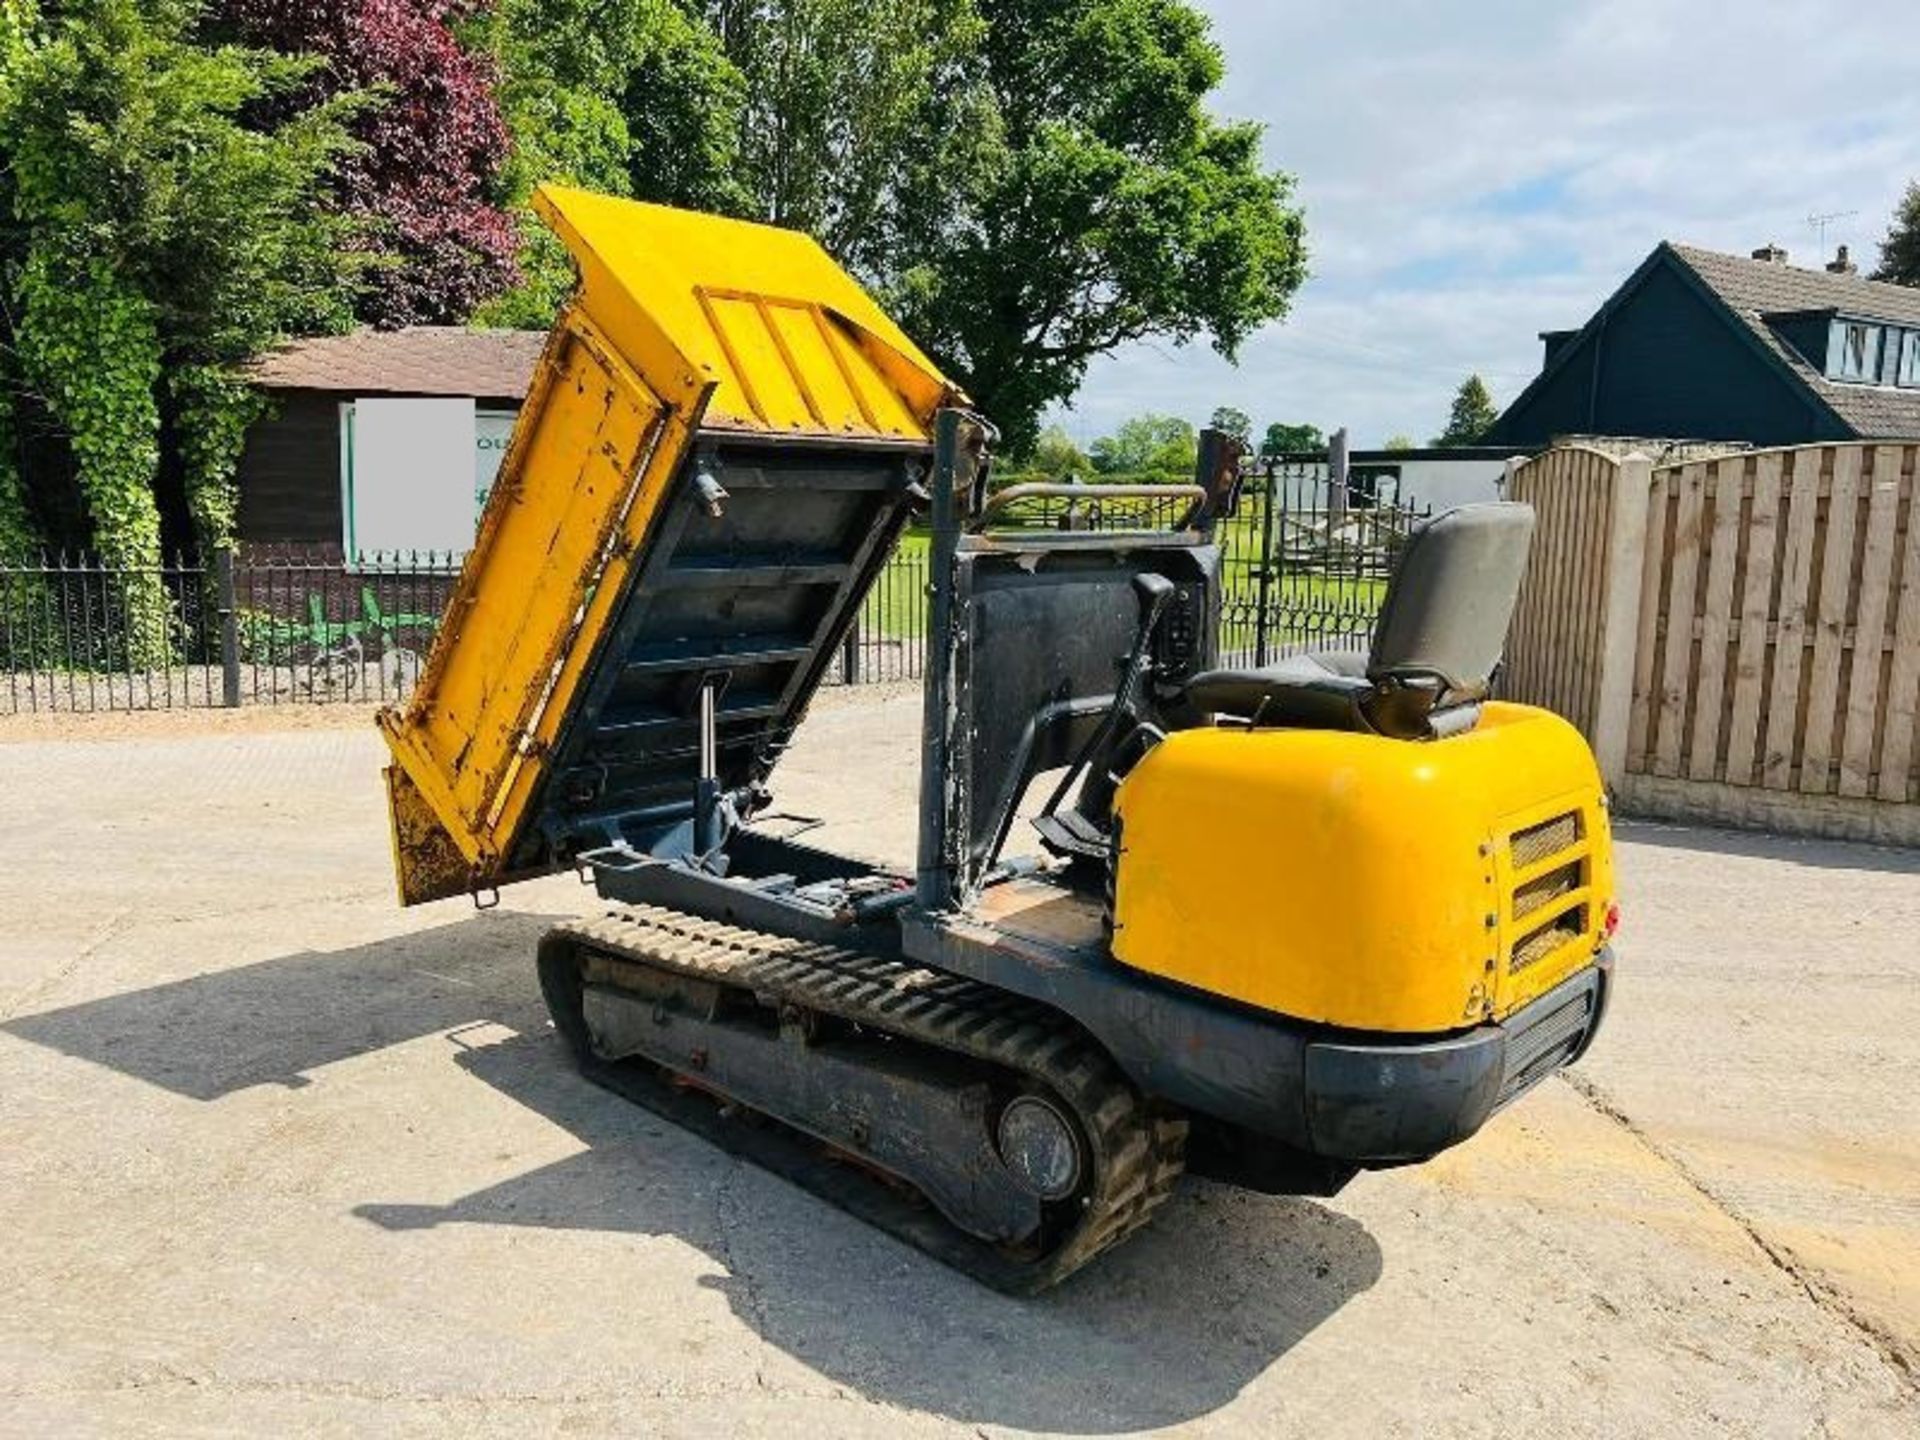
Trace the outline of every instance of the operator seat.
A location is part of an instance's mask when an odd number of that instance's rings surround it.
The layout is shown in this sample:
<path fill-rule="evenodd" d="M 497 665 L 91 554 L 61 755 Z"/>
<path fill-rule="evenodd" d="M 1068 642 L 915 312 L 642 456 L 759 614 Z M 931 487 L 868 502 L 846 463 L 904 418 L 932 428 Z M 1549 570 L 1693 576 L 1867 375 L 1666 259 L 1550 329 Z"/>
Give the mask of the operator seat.
<path fill-rule="evenodd" d="M 1370 651 L 1321 651 L 1292 657 L 1259 669 L 1210 671 L 1191 678 L 1182 691 L 1191 710 L 1236 719 L 1253 726 L 1358 731 L 1402 739 L 1433 739 L 1472 728 L 1502 653 L 1526 564 L 1535 518 L 1531 506 L 1511 501 L 1456 507 L 1413 531 L 1395 566 Z"/>

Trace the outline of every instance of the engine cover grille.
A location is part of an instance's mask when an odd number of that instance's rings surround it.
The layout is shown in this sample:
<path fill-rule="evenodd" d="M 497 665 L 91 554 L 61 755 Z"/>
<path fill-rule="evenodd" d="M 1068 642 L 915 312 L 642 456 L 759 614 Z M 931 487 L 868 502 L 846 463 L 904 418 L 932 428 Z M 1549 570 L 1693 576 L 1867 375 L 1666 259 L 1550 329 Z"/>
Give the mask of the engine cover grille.
<path fill-rule="evenodd" d="M 1574 809 L 1514 831 L 1508 841 L 1506 915 L 1508 942 L 1506 973 L 1513 977 L 1585 941 L 1590 932 L 1591 845 L 1585 815 Z"/>
<path fill-rule="evenodd" d="M 1572 848 L 1584 837 L 1580 814 L 1576 810 L 1515 832 L 1511 840 L 1512 862 L 1516 870 L 1530 867 L 1552 855 Z"/>

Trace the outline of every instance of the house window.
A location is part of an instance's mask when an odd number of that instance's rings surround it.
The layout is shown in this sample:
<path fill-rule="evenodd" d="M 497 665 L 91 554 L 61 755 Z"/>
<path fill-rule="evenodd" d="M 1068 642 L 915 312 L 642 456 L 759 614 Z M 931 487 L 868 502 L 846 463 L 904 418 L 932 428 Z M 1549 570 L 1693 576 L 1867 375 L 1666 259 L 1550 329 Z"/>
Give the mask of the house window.
<path fill-rule="evenodd" d="M 1908 330 L 1902 333 L 1901 355 L 1895 383 L 1904 387 L 1920 388 L 1920 330 Z"/>
<path fill-rule="evenodd" d="M 1836 380 L 1869 382 L 1877 376 L 1881 334 L 1880 327 L 1855 321 L 1835 321 L 1834 326 L 1832 358 L 1829 373 Z"/>

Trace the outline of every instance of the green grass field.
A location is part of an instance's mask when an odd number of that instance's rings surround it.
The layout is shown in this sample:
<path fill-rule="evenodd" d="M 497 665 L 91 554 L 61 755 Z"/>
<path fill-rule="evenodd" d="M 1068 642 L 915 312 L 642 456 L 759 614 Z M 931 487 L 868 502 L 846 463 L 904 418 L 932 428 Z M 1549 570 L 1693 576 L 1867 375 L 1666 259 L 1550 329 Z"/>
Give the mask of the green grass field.
<path fill-rule="evenodd" d="M 1319 634 L 1351 634 L 1367 630 L 1385 595 L 1385 580 L 1312 573 L 1277 573 L 1268 585 L 1269 635 L 1276 644 L 1309 642 Z M 930 537 L 924 529 L 907 530 L 862 607 L 863 628 L 866 635 L 913 641 L 925 635 Z M 1230 648 L 1251 646 L 1259 594 L 1256 571 L 1260 542 L 1257 517 L 1243 513 L 1221 526 L 1218 537 L 1227 557 L 1223 568 L 1224 644 Z"/>

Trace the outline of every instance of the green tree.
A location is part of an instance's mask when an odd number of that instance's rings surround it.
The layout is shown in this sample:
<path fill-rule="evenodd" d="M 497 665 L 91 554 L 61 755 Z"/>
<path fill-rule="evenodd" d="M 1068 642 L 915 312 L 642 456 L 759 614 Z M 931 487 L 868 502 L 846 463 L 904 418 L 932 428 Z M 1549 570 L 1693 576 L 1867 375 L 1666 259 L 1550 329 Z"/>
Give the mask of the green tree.
<path fill-rule="evenodd" d="M 674 0 L 619 0 L 633 5 L 631 60 L 619 98 L 630 140 L 626 163 L 631 193 L 651 201 L 731 214 L 749 214 L 753 198 L 742 170 L 741 131 L 747 100 L 747 79 L 728 57 L 719 37 Z"/>
<path fill-rule="evenodd" d="M 514 144 L 502 180 L 520 231 L 520 284 L 478 312 L 481 323 L 545 328 L 572 287 L 572 268 L 563 248 L 533 213 L 528 202 L 536 185 L 549 181 L 724 213 L 746 213 L 751 202 L 740 172 L 739 144 L 746 83 L 708 27 L 671 0 L 502 0 L 491 21 L 492 44 L 503 72 L 499 98 Z"/>
<path fill-rule="evenodd" d="M 1463 381 L 1453 400 L 1447 427 L 1433 442 L 1437 447 L 1463 447 L 1477 444 L 1498 418 L 1499 413 L 1481 377 L 1474 373 Z"/>
<path fill-rule="evenodd" d="M 36 523 L 20 468 L 13 412 L 18 381 L 11 355 L 12 335 L 4 314 L 0 313 L 0 398 L 0 559 L 25 556 L 38 550 L 45 541 Z M 32 12 L 22 4 L 0 3 L 0 118 L 10 113 L 17 76 L 28 58 Z M 13 223 L 14 207 L 11 164 L 0 163 L 0 294 L 4 294 L 20 257 L 20 237 Z M 20 601 L 30 604 L 37 596 L 21 596 Z M 10 590 L 9 602 L 16 598 Z"/>
<path fill-rule="evenodd" d="M 641 198 L 736 212 L 807 230 L 879 291 L 908 329 L 958 377 L 1002 428 L 1010 454 L 1031 449 L 1046 405 L 1073 393 L 1092 358 L 1136 338 L 1208 339 L 1229 358 L 1256 326 L 1281 316 L 1305 274 L 1303 227 L 1288 177 L 1261 167 L 1259 126 L 1217 122 L 1205 106 L 1223 71 L 1203 17 L 1184 0 L 679 0 L 504 0 L 499 22 L 505 105 L 518 148 L 510 176 L 517 195 L 542 178 L 568 176 L 606 188 L 613 157 L 626 154 L 625 190 Z M 568 277 L 558 250 L 529 239 L 527 289 L 486 316 L 537 324 L 548 316 Z"/>
<path fill-rule="evenodd" d="M 1402 452 L 1411 451 L 1417 448 L 1416 443 L 1413 438 L 1404 434 L 1396 434 L 1385 441 L 1382 447 L 1387 452 Z"/>
<path fill-rule="evenodd" d="M 1070 476 L 1085 476 L 1094 468 L 1091 458 L 1079 448 L 1060 426 L 1050 426 L 1041 431 L 1022 469 L 1052 480 L 1064 480 Z"/>
<path fill-rule="evenodd" d="M 1880 263 L 1871 278 L 1911 286 L 1920 286 L 1920 181 L 1909 182 L 1890 222 L 1887 234 L 1880 244 Z"/>
<path fill-rule="evenodd" d="M 35 522 L 25 485 L 19 469 L 13 423 L 11 378 L 0 368 L 0 563 L 29 556 L 41 548 L 44 538 Z M 6 598 L 12 598 L 10 589 Z"/>
<path fill-rule="evenodd" d="M 1109 475 L 1120 474 L 1190 475 L 1198 457 L 1197 433 L 1191 423 L 1173 416 L 1148 414 L 1125 421 L 1112 436 L 1095 439 L 1088 452 L 1096 472 Z"/>
<path fill-rule="evenodd" d="M 1310 424 L 1289 424 L 1275 421 L 1267 427 L 1260 448 L 1261 456 L 1269 458 L 1285 453 L 1322 452 L 1327 449 L 1327 440 L 1320 428 Z"/>
<path fill-rule="evenodd" d="M 976 66 L 987 32 L 972 0 L 694 0 L 744 84 L 745 103 L 740 117 L 739 170 L 755 217 L 810 232 L 838 257 L 872 279 L 886 280 L 896 266 L 897 219 L 904 207 L 926 199 L 914 180 L 953 173 L 964 165 L 978 115 Z"/>
<path fill-rule="evenodd" d="M 1245 412 L 1234 407 L 1222 406 L 1215 409 L 1210 417 L 1209 426 L 1238 440 L 1244 445 L 1251 445 L 1251 417 Z"/>
<path fill-rule="evenodd" d="M 1093 357 L 1147 336 L 1184 342 L 1205 336 L 1229 359 L 1255 327 L 1282 316 L 1305 274 L 1304 228 L 1288 176 L 1262 168 L 1260 126 L 1214 120 L 1205 103 L 1222 78 L 1223 61 L 1200 13 L 1180 0 L 976 0 L 989 33 L 975 73 L 982 93 L 950 100 L 950 109 L 980 116 L 960 144 L 939 149 L 946 162 L 911 167 L 876 270 L 905 327 L 948 365 L 1018 450 L 1030 443 L 1044 407 L 1073 393 Z"/>
<path fill-rule="evenodd" d="M 233 41 L 311 60 L 301 99 L 367 91 L 351 122 L 356 145 L 334 168 L 322 203 L 357 222 L 350 234 L 380 261 L 379 282 L 363 287 L 356 297 L 358 318 L 380 327 L 460 323 L 515 282 L 516 233 L 511 218 L 496 204 L 499 175 L 509 149 L 509 135 L 498 104 L 494 60 L 469 43 L 468 21 L 494 1 L 490 0 L 190 0 L 205 15 L 203 41 Z"/>
<path fill-rule="evenodd" d="M 13 380 L 4 358 L 0 356 L 0 563 L 33 561 L 44 550 L 44 536 L 36 521 L 18 461 L 13 421 Z M 17 661 L 35 665 L 57 657 L 50 655 L 40 619 L 48 613 L 45 582 L 31 572 L 17 573 L 0 586 L 0 628 L 8 637 L 8 648 Z M 31 654 L 24 641 L 30 635 L 40 640 Z"/>
<path fill-rule="evenodd" d="M 156 567 L 161 554 L 163 491 L 208 545 L 230 539 L 233 512 L 231 477 L 254 400 L 231 368 L 287 333 L 341 328 L 350 323 L 354 276 L 345 224 L 314 203 L 321 183 L 350 144 L 345 127 L 358 96 L 307 106 L 296 102 L 315 63 L 235 46 L 198 44 L 198 7 L 187 0 L 65 0 L 53 20 L 42 20 L 25 0 L 2 0 L 14 43 L 0 90 L 0 154 L 12 191 L 7 317 L 21 376 L 67 433 L 96 549 L 116 567 Z M 158 576 L 144 573 L 126 582 L 132 663 L 152 664 L 166 652 L 170 609 Z M 162 432 L 185 437 L 163 465 Z"/>

